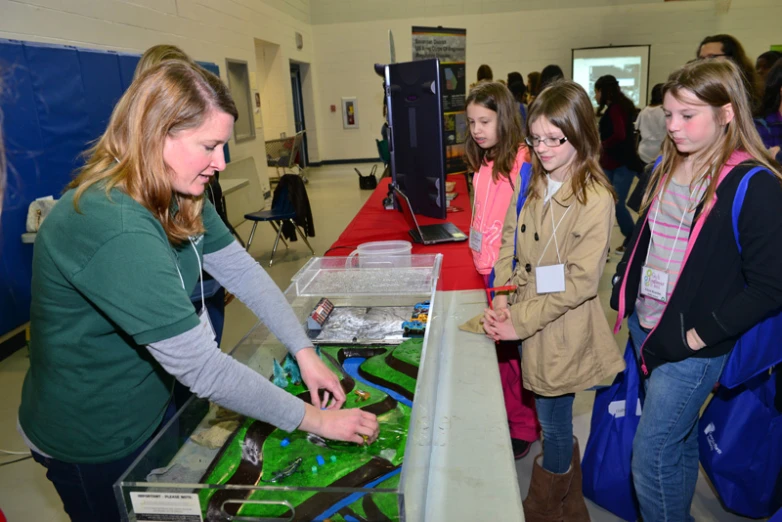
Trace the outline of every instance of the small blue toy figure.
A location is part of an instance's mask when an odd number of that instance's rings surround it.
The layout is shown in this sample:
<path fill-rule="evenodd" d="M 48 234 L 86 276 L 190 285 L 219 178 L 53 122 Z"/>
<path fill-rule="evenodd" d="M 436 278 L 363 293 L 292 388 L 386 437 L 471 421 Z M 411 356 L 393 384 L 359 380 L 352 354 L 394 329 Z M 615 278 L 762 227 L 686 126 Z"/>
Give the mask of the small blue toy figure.
<path fill-rule="evenodd" d="M 288 385 L 288 380 L 282 367 L 275 358 L 273 365 L 273 383 L 277 386 L 281 388 L 286 388 Z"/>
<path fill-rule="evenodd" d="M 424 335 L 425 327 L 424 323 L 417 321 L 406 321 L 402 324 L 403 332 L 405 337 L 419 337 Z"/>
<path fill-rule="evenodd" d="M 298 364 L 294 357 L 290 354 L 287 354 L 284 359 L 282 367 L 290 381 L 291 382 L 298 385 L 302 382 L 302 378 Z"/>

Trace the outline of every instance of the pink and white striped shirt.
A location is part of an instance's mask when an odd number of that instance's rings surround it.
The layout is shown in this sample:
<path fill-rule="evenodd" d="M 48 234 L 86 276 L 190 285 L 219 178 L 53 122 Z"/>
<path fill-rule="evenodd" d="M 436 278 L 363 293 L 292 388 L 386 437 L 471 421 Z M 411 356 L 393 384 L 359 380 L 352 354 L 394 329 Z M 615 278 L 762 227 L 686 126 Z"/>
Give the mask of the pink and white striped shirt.
<path fill-rule="evenodd" d="M 667 298 L 670 299 L 675 284 L 679 277 L 689 238 L 696 207 L 706 189 L 706 183 L 701 183 L 693 189 L 688 185 L 679 185 L 672 178 L 661 198 L 655 200 L 649 210 L 648 224 L 652 232 L 647 261 L 645 265 L 668 274 Z M 665 303 L 650 297 L 641 295 L 639 286 L 639 293 L 636 303 L 636 310 L 641 324 L 644 328 L 651 329 L 657 324 L 665 307 Z"/>

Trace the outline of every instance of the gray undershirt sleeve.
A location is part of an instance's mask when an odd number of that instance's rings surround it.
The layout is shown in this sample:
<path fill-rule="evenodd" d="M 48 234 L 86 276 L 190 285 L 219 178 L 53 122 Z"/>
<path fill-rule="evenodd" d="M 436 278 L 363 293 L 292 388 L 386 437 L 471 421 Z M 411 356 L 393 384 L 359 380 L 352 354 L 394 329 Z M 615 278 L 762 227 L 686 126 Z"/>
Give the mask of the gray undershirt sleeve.
<path fill-rule="evenodd" d="M 201 322 L 197 327 L 174 337 L 147 345 L 147 349 L 163 368 L 199 397 L 208 399 L 226 408 L 249 417 L 269 423 L 288 432 L 294 431 L 304 419 L 305 407 L 303 401 L 278 387 L 261 375 L 221 351 L 214 340 L 209 326 Z"/>
<path fill-rule="evenodd" d="M 252 257 L 235 241 L 226 247 L 216 252 L 204 255 L 204 270 L 214 277 L 220 284 L 246 305 L 287 348 L 292 355 L 304 348 L 313 346 L 283 293 L 256 260 Z"/>

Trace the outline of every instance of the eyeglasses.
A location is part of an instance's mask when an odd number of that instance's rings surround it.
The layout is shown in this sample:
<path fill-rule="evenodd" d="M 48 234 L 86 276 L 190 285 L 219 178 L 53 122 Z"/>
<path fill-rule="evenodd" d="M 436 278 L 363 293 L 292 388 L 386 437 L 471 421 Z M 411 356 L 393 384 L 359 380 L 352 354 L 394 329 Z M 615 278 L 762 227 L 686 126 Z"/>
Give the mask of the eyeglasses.
<path fill-rule="evenodd" d="M 698 60 L 709 60 L 720 57 L 724 57 L 728 55 L 726 54 L 723 53 L 719 54 L 710 54 L 702 56 L 699 56 Z"/>
<path fill-rule="evenodd" d="M 559 147 L 563 144 L 568 141 L 568 137 L 556 138 L 543 138 L 527 136 L 525 139 L 526 144 L 530 147 L 535 148 L 542 143 L 548 147 L 553 148 Z"/>

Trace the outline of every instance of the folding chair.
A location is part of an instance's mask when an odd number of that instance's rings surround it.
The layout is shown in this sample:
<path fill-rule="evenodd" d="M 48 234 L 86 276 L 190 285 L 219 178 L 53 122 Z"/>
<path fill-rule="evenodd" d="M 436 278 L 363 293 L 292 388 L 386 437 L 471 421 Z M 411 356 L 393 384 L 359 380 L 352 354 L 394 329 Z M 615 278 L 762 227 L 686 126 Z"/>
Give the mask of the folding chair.
<path fill-rule="evenodd" d="M 288 244 L 282 236 L 283 223 L 290 222 L 301 237 L 314 256 L 314 251 L 307 239 L 306 232 L 296 224 L 297 215 L 293 204 L 289 198 L 287 188 L 281 186 L 276 189 L 284 192 L 280 194 L 274 194 L 277 196 L 271 210 L 264 210 L 244 215 L 246 220 L 253 221 L 253 226 L 245 250 L 249 252 L 257 226 L 259 222 L 268 222 L 275 229 L 276 235 L 269 264 L 270 268 L 273 264 L 273 260 L 281 238 L 287 250 Z"/>

